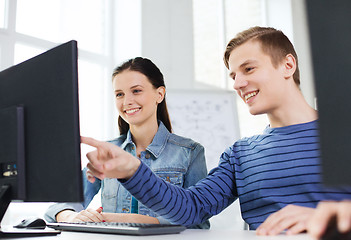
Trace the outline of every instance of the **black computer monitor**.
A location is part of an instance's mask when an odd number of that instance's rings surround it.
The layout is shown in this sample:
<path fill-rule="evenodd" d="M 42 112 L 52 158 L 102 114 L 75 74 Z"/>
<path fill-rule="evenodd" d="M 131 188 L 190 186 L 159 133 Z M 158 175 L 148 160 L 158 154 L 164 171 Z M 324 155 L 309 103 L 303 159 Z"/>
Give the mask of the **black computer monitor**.
<path fill-rule="evenodd" d="M 0 196 L 1 200 L 0 213 L 0 222 L 10 201 L 16 199 L 32 202 L 83 202 L 83 196 L 81 170 L 79 118 L 78 95 L 77 50 L 77 41 L 70 41 L 24 62 L 0 72 Z"/>
<path fill-rule="evenodd" d="M 317 104 L 319 115 L 319 125 L 321 145 L 322 170 L 324 183 L 331 186 L 342 185 L 351 185 L 351 160 L 350 156 L 351 146 L 351 100 L 350 96 L 351 82 L 351 29 L 349 26 L 351 22 L 351 0 L 326 1 L 316 0 L 307 0 L 306 3 L 311 47 L 317 99 Z"/>

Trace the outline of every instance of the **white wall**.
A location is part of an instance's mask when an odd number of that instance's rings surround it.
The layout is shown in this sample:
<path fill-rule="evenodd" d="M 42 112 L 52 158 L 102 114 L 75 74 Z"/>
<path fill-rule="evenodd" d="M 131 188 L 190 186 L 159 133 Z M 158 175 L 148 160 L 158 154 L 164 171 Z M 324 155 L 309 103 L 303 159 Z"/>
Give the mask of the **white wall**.
<path fill-rule="evenodd" d="M 157 66 L 161 69 L 167 81 L 167 88 L 176 88 L 189 89 L 193 88 L 194 79 L 193 34 L 192 9 L 192 1 L 186 0 L 142 0 L 142 33 L 141 37 L 142 45 L 142 55 L 153 60 Z"/>
<path fill-rule="evenodd" d="M 312 64 L 311 51 L 309 40 L 308 25 L 305 6 L 305 0 L 292 0 L 292 18 L 293 28 L 294 42 L 295 46 L 299 59 L 301 86 L 302 91 L 308 103 L 313 107 L 315 107 L 315 97 L 314 80 Z"/>

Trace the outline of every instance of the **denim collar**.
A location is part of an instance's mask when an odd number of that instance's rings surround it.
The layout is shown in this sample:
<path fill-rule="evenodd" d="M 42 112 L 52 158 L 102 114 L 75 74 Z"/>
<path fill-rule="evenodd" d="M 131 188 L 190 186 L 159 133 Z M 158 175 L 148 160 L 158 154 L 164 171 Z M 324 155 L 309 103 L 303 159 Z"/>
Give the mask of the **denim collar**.
<path fill-rule="evenodd" d="M 157 159 L 164 149 L 167 143 L 167 141 L 171 134 L 168 130 L 163 123 L 164 122 L 159 121 L 159 125 L 158 130 L 153 139 L 151 143 L 146 149 L 149 152 Z M 129 129 L 125 141 L 121 144 L 121 148 L 125 150 L 128 145 L 130 144 L 135 145 L 133 141 L 132 140 L 132 135 Z"/>

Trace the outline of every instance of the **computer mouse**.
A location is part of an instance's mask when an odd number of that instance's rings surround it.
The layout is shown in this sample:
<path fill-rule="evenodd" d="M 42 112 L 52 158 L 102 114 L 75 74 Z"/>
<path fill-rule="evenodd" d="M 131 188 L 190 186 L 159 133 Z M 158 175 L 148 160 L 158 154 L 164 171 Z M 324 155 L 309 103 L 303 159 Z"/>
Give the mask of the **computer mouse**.
<path fill-rule="evenodd" d="M 31 217 L 33 218 L 28 218 L 23 220 L 18 224 L 13 227 L 17 228 L 29 228 L 44 229 L 46 227 L 46 223 L 43 219 L 36 217 Z"/>

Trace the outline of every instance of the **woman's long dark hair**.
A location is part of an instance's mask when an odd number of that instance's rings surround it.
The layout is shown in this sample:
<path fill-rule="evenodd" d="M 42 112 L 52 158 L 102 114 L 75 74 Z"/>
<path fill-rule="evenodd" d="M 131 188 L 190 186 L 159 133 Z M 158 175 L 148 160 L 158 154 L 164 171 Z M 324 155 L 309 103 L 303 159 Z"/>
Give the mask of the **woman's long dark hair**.
<path fill-rule="evenodd" d="M 112 80 L 117 75 L 122 72 L 126 70 L 135 71 L 140 73 L 146 76 L 150 82 L 154 87 L 156 89 L 162 86 L 165 87 L 164 79 L 163 75 L 157 66 L 149 59 L 140 57 L 136 57 L 125 62 L 121 65 L 115 68 L 112 75 Z M 157 109 L 157 120 L 162 122 L 170 132 L 172 132 L 172 128 L 168 112 L 166 101 L 166 97 L 165 95 L 162 102 L 158 104 Z M 126 122 L 119 115 L 118 121 L 119 131 L 121 135 L 127 133 L 129 129 L 129 124 Z"/>

